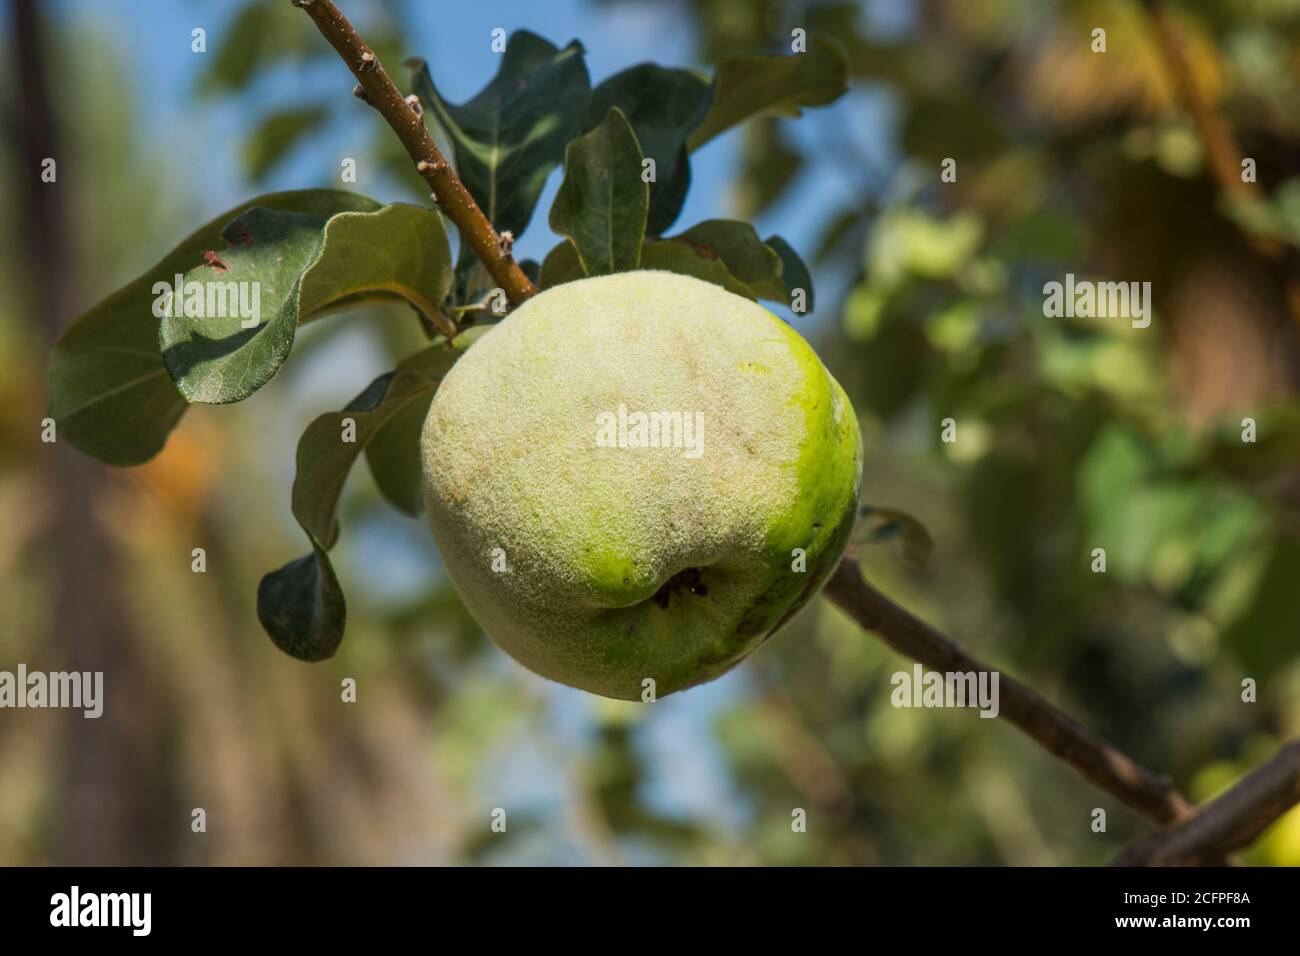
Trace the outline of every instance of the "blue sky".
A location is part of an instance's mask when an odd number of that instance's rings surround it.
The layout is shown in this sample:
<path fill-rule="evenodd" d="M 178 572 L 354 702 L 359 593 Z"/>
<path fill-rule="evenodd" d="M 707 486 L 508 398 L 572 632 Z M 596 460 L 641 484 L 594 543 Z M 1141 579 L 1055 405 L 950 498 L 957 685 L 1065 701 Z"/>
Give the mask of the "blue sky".
<path fill-rule="evenodd" d="M 375 126 L 360 103 L 347 102 L 352 80 L 341 63 L 290 64 L 264 76 L 242 97 L 194 99 L 195 79 L 220 45 L 241 3 L 225 0 L 51 0 L 62 19 L 89 27 L 124 56 L 139 57 L 129 92 L 153 140 L 166 149 L 184 181 L 203 185 L 192 193 L 201 222 L 260 190 L 337 184 L 338 157 L 364 154 Z M 491 50 L 492 30 L 530 29 L 561 45 L 576 37 L 583 43 L 593 84 L 630 65 L 649 60 L 667 65 L 708 68 L 693 59 L 694 39 L 676 3 L 596 3 L 589 0 L 407 0 L 405 21 L 409 23 L 407 53 L 427 58 L 442 91 L 455 102 L 471 97 L 496 72 L 499 54 Z M 340 120 L 299 149 L 263 187 L 244 182 L 240 152 L 248 127 L 272 107 L 334 98 L 346 101 Z M 842 163 L 826 158 L 812 162 L 809 172 L 784 200 L 754 223 L 762 234 L 778 233 L 807 254 L 829 209 L 843 208 L 855 187 Z M 828 135 L 850 138 L 879 164 L 889 164 L 885 132 L 892 121 L 887 97 L 861 90 L 788 126 L 792 137 L 824 152 Z M 729 172 L 736 163 L 737 135 L 733 132 L 714 141 L 692 157 L 693 185 L 677 227 L 684 228 L 703 219 L 730 216 Z M 546 210 L 559 184 L 559 172 L 552 175 L 533 221 L 518 247 L 521 255 L 540 259 L 556 240 L 546 225 Z M 377 0 L 349 0 L 342 5 L 359 26 L 380 11 Z M 399 198 L 383 180 L 368 180 L 364 167 L 355 188 L 381 199 Z M 887 30 L 897 23 L 898 1 L 865 5 Z M 191 51 L 191 31 L 201 26 L 207 33 L 207 54 Z M 407 72 L 398 64 L 387 64 L 400 85 Z M 191 223 L 177 224 L 176 238 L 188 231 Z M 825 310 L 803 322 L 823 320 Z M 313 29 L 303 14 L 303 30 Z"/>

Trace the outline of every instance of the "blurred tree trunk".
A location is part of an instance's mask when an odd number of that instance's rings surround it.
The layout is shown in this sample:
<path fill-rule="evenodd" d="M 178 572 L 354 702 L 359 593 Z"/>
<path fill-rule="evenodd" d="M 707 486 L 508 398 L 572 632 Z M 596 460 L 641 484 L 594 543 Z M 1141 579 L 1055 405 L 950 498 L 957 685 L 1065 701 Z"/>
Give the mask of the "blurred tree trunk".
<path fill-rule="evenodd" d="M 168 820 L 170 800 L 160 807 L 147 782 L 167 780 L 163 695 L 132 637 L 116 552 L 97 519 L 96 507 L 106 482 L 106 470 L 62 441 L 47 447 L 45 485 L 53 515 L 46 539 L 51 628 L 47 654 L 27 663 L 35 670 L 67 669 L 104 672 L 104 709 L 100 719 L 85 719 L 80 711 L 65 711 L 55 824 L 54 861 L 63 864 L 121 864 L 166 863 L 175 858 L 175 842 L 187 818 Z M 21 191 L 30 309 L 49 345 L 77 313 L 79 285 L 66 197 L 71 163 L 58 153 L 57 118 L 48 83 L 44 29 L 36 0 L 11 0 L 9 8 L 17 95 L 14 111 L 19 169 L 30 185 Z M 59 162 L 57 183 L 41 182 L 41 164 L 48 156 Z"/>

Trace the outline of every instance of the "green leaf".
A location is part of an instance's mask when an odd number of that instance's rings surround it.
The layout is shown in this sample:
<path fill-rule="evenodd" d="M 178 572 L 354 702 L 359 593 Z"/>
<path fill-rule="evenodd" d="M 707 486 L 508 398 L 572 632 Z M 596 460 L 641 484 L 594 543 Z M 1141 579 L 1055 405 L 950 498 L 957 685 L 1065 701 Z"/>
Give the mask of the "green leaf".
<path fill-rule="evenodd" d="M 380 429 L 411 406 L 430 399 L 438 382 L 419 371 L 400 369 L 376 379 L 342 411 L 322 414 L 307 427 L 297 447 L 297 468 L 292 495 L 292 511 L 308 537 L 313 552 L 263 577 L 258 592 L 258 617 L 276 645 L 293 657 L 315 662 L 333 656 L 341 640 L 346 618 L 346 604 L 327 553 L 338 537 L 337 506 L 347 476 L 357 457 Z"/>
<path fill-rule="evenodd" d="M 499 231 L 511 231 L 517 239 L 529 223 L 548 174 L 563 160 L 566 144 L 579 135 L 590 88 L 583 47 L 575 40 L 562 50 L 537 35 L 520 30 L 510 36 L 497 76 L 471 100 L 459 106 L 445 102 L 435 87 L 426 62 L 415 61 L 414 90 L 453 144 L 456 171 L 488 218 Z"/>
<path fill-rule="evenodd" d="M 476 255 L 465 241 L 460 241 L 454 268 L 454 278 L 450 304 L 457 307 L 467 305 L 479 298 L 482 292 L 494 286 L 494 282 Z"/>
<path fill-rule="evenodd" d="M 422 508 L 422 482 L 420 460 L 420 436 L 432 397 L 431 393 L 428 399 L 410 404 L 396 415 L 379 430 L 366 448 L 367 463 L 377 486 L 385 499 L 400 512 L 412 516 L 420 515 Z"/>
<path fill-rule="evenodd" d="M 756 298 L 754 292 L 746 285 L 736 278 L 713 250 L 678 239 L 648 240 L 642 248 L 641 267 L 648 270 L 661 270 L 691 276 L 720 286 L 736 294 L 752 299 Z M 544 263 L 543 275 L 545 280 L 546 268 Z"/>
<path fill-rule="evenodd" d="M 549 252 L 542 263 L 540 281 L 541 289 L 548 289 L 557 285 L 587 277 L 576 249 L 572 242 L 565 239 Z M 650 268 L 645 262 L 646 250 L 651 243 L 647 241 L 642 248 L 642 267 Z"/>
<path fill-rule="evenodd" d="M 419 441 L 426 415 L 433 396 L 431 391 L 426 397 L 414 399 L 380 426 L 365 447 L 367 463 L 378 488 L 386 500 L 399 511 L 414 517 L 422 511 L 422 473 Z M 445 338 L 440 338 L 428 347 L 402 361 L 397 371 L 409 371 L 423 375 L 435 381 L 440 380 L 475 339 L 475 329 L 460 333 L 449 346 Z"/>
<path fill-rule="evenodd" d="M 395 204 L 373 212 L 350 212 L 327 218 L 259 208 L 250 209 L 234 220 L 221 235 L 230 244 L 225 249 L 209 251 L 185 276 L 185 308 L 163 318 L 159 333 L 166 365 L 180 391 L 188 401 L 221 404 L 243 400 L 269 381 L 278 371 L 290 352 L 298 324 L 313 315 L 373 298 L 403 298 L 446 333 L 455 331 L 438 306 L 451 284 L 450 251 L 438 213 L 413 206 Z M 214 293 L 224 289 L 225 303 L 257 297 L 261 307 L 257 325 L 244 328 L 243 308 L 223 307 Z M 212 302 L 199 301 L 195 315 L 192 288 Z"/>
<path fill-rule="evenodd" d="M 806 266 L 790 246 L 777 235 L 761 242 L 751 227 L 745 224 L 718 220 L 704 223 L 676 237 L 665 239 L 646 239 L 642 244 L 639 268 L 688 275 L 720 286 L 731 292 L 751 299 L 766 298 L 783 302 L 798 310 L 797 289 L 804 289 L 804 310 L 811 311 L 813 301 L 812 281 Z M 572 241 L 565 240 L 551 250 L 543 261 L 540 286 L 545 289 L 587 277 Z M 757 289 L 737 276 L 720 250 L 724 250 L 737 270 L 754 278 Z"/>
<path fill-rule="evenodd" d="M 184 291 L 173 296 L 160 324 L 160 344 L 168 371 L 186 401 L 220 404 L 243 400 L 267 382 L 277 372 L 290 351 L 298 321 L 301 278 L 321 250 L 326 218 L 260 208 L 254 208 L 238 216 L 220 235 L 229 247 L 204 252 L 210 261 L 198 256 L 183 277 Z"/>
<path fill-rule="evenodd" d="M 847 62 L 841 49 L 828 39 L 816 33 L 808 35 L 808 51 L 787 56 L 755 55 L 735 57 L 722 61 L 715 72 L 713 101 L 704 120 L 689 138 L 689 149 L 694 151 L 724 131 L 750 118 L 767 115 L 800 116 L 801 108 L 827 105 L 847 92 Z"/>
<path fill-rule="evenodd" d="M 169 286 L 208 250 L 216 248 L 220 232 L 229 221 L 255 207 L 324 217 L 343 210 L 374 209 L 379 205 L 363 196 L 338 190 L 304 190 L 263 195 L 223 213 L 186 238 L 153 267 L 82 315 L 65 330 L 52 350 L 49 369 L 49 415 L 57 421 L 59 433 L 83 452 L 112 465 L 136 465 L 153 457 L 162 447 L 187 404 L 168 374 L 159 345 L 159 320 L 152 311 L 158 295 L 153 288 L 159 283 Z"/>
<path fill-rule="evenodd" d="M 791 246 L 781 236 L 773 235 L 764 240 L 765 244 L 776 252 L 782 261 L 781 280 L 786 292 L 785 301 L 798 313 L 812 312 L 814 305 L 814 299 L 812 278 L 807 266 Z M 802 297 L 798 294 L 802 291 Z"/>
<path fill-rule="evenodd" d="M 784 264 L 781 254 L 758 237 L 753 227 L 747 223 L 727 220 L 707 220 L 672 238 L 697 247 L 710 250 L 718 256 L 736 279 L 748 286 L 754 297 L 790 303 L 790 295 L 782 279 Z"/>
<path fill-rule="evenodd" d="M 264 576 L 259 583 L 257 595 L 258 619 L 277 647 L 292 657 L 309 662 L 324 660 L 334 655 L 342 639 L 346 621 L 346 603 L 339 581 L 325 552 L 309 534 L 313 551 Z"/>
<path fill-rule="evenodd" d="M 712 86 L 707 76 L 693 71 L 665 68 L 649 62 L 632 67 L 606 79 L 592 91 L 583 128 L 591 131 L 614 106 L 621 110 L 631 125 L 644 156 L 654 161 L 655 181 L 651 184 L 647 232 L 655 237 L 670 227 L 680 213 L 690 184 L 689 155 L 686 148 L 688 136 L 703 121 L 712 98 Z"/>
<path fill-rule="evenodd" d="M 330 114 L 330 110 L 322 105 L 280 111 L 267 115 L 244 142 L 243 158 L 245 173 L 251 181 L 260 182 L 306 137 L 324 125 Z"/>
<path fill-rule="evenodd" d="M 550 211 L 549 223 L 554 232 L 571 239 L 587 275 L 595 276 L 637 269 L 645 230 L 649 199 L 648 185 L 641 177 L 641 151 L 630 125 L 620 110 L 612 107 L 603 122 L 589 133 L 569 144 L 565 154 L 565 176 Z"/>
<path fill-rule="evenodd" d="M 326 224 L 323 251 L 302 279 L 302 315 L 305 319 L 347 300 L 350 304 L 357 296 L 401 298 L 447 335 L 456 332 L 442 313 L 441 305 L 452 285 L 451 249 L 438 211 L 408 204 L 395 203 L 370 213 L 341 213 Z"/>

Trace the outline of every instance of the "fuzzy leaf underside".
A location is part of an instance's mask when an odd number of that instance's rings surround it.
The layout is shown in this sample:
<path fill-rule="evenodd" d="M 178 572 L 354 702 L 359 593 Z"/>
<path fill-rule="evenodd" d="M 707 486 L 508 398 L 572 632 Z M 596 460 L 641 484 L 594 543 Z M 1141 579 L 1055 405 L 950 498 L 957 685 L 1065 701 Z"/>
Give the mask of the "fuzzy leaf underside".
<path fill-rule="evenodd" d="M 231 221 L 255 207 L 309 216 L 329 216 L 342 211 L 372 211 L 380 205 L 363 196 L 339 190 L 302 190 L 264 195 L 225 212 L 191 234 L 149 270 L 84 313 L 65 330 L 54 347 L 49 366 L 49 415 L 57 421 L 58 434 L 92 457 L 113 465 L 137 465 L 155 456 L 184 411 L 186 401 L 170 377 L 159 345 L 159 319 L 154 312 L 156 283 L 169 286 L 220 243 L 220 234 Z"/>
<path fill-rule="evenodd" d="M 160 343 L 169 373 L 186 401 L 219 404 L 242 401 L 274 377 L 290 353 L 298 325 L 316 315 L 371 298 L 404 299 L 432 323 L 448 327 L 439 307 L 451 284 L 450 250 L 437 212 L 410 205 L 395 204 L 370 212 L 346 212 L 325 219 L 258 207 L 240 214 L 221 234 L 228 245 L 185 275 L 186 291 L 192 282 L 209 297 L 201 312 L 211 312 L 213 290 L 227 289 L 225 303 L 237 297 L 243 306 L 245 289 L 258 296 L 262 321 L 252 328 L 241 310 L 225 309 L 226 315 L 190 314 L 188 293 L 183 314 L 163 316 L 160 326 Z"/>

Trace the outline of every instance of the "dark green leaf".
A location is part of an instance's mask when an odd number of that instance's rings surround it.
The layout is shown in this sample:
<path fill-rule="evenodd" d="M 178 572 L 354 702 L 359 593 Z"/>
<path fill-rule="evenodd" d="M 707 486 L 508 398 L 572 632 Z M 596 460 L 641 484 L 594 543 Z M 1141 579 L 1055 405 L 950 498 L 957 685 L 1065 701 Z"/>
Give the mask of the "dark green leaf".
<path fill-rule="evenodd" d="M 399 370 L 378 378 L 340 412 L 327 413 L 316 418 L 304 432 L 297 449 L 297 471 L 293 487 L 292 510 L 302 527 L 328 550 L 337 538 L 336 508 L 344 483 L 353 463 L 380 427 L 411 405 L 428 400 L 436 389 L 437 379 L 418 371 Z M 354 422 L 355 441 L 344 441 L 346 421 Z"/>
<path fill-rule="evenodd" d="M 587 275 L 594 276 L 637 269 L 645 230 L 649 198 L 648 185 L 641 176 L 641 151 L 630 125 L 620 110 L 616 107 L 611 109 L 602 123 L 590 132 L 569 144 L 565 154 L 564 178 L 550 211 L 549 221 L 552 230 L 571 239 Z"/>
<path fill-rule="evenodd" d="M 494 226 L 501 231 L 511 231 L 517 239 L 527 227 L 549 172 L 563 160 L 566 143 L 579 135 L 590 89 L 582 45 L 574 41 L 561 50 L 535 34 L 520 30 L 510 36 L 497 76 L 471 100 L 459 106 L 445 102 L 435 87 L 426 63 L 417 60 L 413 89 L 452 142 L 457 173 Z"/>
<path fill-rule="evenodd" d="M 438 213 L 408 205 L 393 205 L 374 212 L 348 212 L 329 218 L 256 208 L 243 213 L 221 234 L 229 246 L 195 258 L 198 264 L 186 274 L 185 313 L 165 316 L 159 329 L 167 369 L 187 401 L 221 404 L 245 399 L 276 375 L 291 349 L 298 324 L 310 316 L 372 298 L 404 298 L 433 324 L 454 331 L 438 307 L 451 284 L 450 253 Z M 214 314 L 191 314 L 190 288 L 210 297 L 224 289 L 226 302 L 259 289 L 260 322 L 245 329 L 241 311 L 228 305 Z M 219 298 L 199 313 L 212 311 Z"/>
<path fill-rule="evenodd" d="M 592 91 L 583 128 L 592 130 L 614 106 L 621 110 L 631 125 L 644 156 L 655 161 L 655 180 L 651 185 L 647 232 L 655 237 L 672 225 L 682 208 L 690 182 L 690 168 L 686 142 L 691 132 L 703 121 L 712 98 L 712 87 L 708 77 L 693 71 L 666 68 L 648 62 L 629 68 L 605 80 Z"/>
<path fill-rule="evenodd" d="M 342 590 L 328 557 L 315 540 L 311 540 L 313 551 L 264 576 L 258 585 L 257 612 L 259 620 L 278 648 L 293 657 L 310 662 L 322 661 L 334 655 L 342 639 L 346 621 L 346 604 Z"/>
<path fill-rule="evenodd" d="M 814 107 L 828 104 L 847 92 L 847 65 L 843 52 L 835 43 L 818 34 L 809 34 L 807 52 L 785 56 L 761 55 L 739 56 L 722 61 L 715 72 L 713 101 L 703 122 L 689 138 L 689 149 L 695 150 L 726 130 L 749 118 L 766 115 L 798 116 L 802 107 Z"/>
<path fill-rule="evenodd" d="M 418 515 L 422 509 L 422 475 L 419 438 L 434 392 L 430 392 L 426 397 L 414 399 L 380 426 L 365 447 L 367 463 L 381 494 L 398 510 L 409 515 Z M 427 348 L 404 360 L 398 367 L 398 371 L 411 371 L 437 381 L 447 372 L 475 337 L 468 331 L 458 336 L 450 346 L 442 337 Z"/>
<path fill-rule="evenodd" d="M 751 289 L 754 297 L 788 302 L 787 290 L 781 280 L 783 264 L 780 254 L 760 239 L 752 226 L 747 223 L 727 220 L 708 220 L 694 226 L 673 239 L 710 250 L 717 255 L 736 278 Z"/>
<path fill-rule="evenodd" d="M 754 292 L 746 285 L 736 278 L 713 250 L 678 239 L 648 240 L 642 248 L 641 265 L 643 269 L 666 271 L 691 276 L 720 286 L 736 294 L 752 299 L 756 298 Z"/>
<path fill-rule="evenodd" d="M 420 460 L 420 437 L 432 394 L 426 399 L 409 405 L 397 414 L 378 431 L 366 449 L 367 463 L 378 488 L 386 500 L 399 511 L 413 517 L 422 511 L 422 484 Z"/>
<path fill-rule="evenodd" d="M 454 269 L 454 278 L 451 304 L 455 306 L 465 306 L 477 300 L 485 290 L 490 288 L 495 284 L 479 259 L 463 240 L 460 244 Z"/>
<path fill-rule="evenodd" d="M 381 428 L 414 404 L 428 401 L 436 388 L 436 380 L 418 371 L 400 369 L 376 379 L 342 411 L 319 416 L 307 427 L 297 447 L 297 468 L 292 495 L 292 510 L 312 545 L 312 552 L 263 577 L 258 593 L 258 616 L 277 646 L 290 655 L 310 662 L 325 659 L 335 653 L 343 634 L 347 607 L 327 553 L 337 538 L 337 505 L 347 476 L 357 457 Z M 351 424 L 352 434 L 344 432 Z"/>
<path fill-rule="evenodd" d="M 234 218 L 254 207 L 325 217 L 344 210 L 372 210 L 379 204 L 355 193 L 332 190 L 303 190 L 265 195 L 229 210 L 190 235 L 151 269 L 83 314 L 63 333 L 52 351 L 49 370 L 49 415 L 58 422 L 59 433 L 84 452 L 112 465 L 133 465 L 148 460 L 160 450 L 184 410 L 185 401 L 168 374 L 159 345 L 159 320 L 153 311 L 158 283 L 171 287 L 177 274 L 183 274 L 208 250 L 217 248 L 220 232 Z"/>
<path fill-rule="evenodd" d="M 765 244 L 776 252 L 782 262 L 781 281 L 786 291 L 786 302 L 798 313 L 812 312 L 814 305 L 812 278 L 807 266 L 791 246 L 781 236 L 773 235 L 764 240 Z"/>
<path fill-rule="evenodd" d="M 549 252 L 542 263 L 540 288 L 547 289 L 557 285 L 587 277 L 573 243 L 566 239 L 562 241 Z M 642 266 L 650 269 L 645 263 L 645 251 L 651 243 L 647 242 L 642 247 Z"/>

